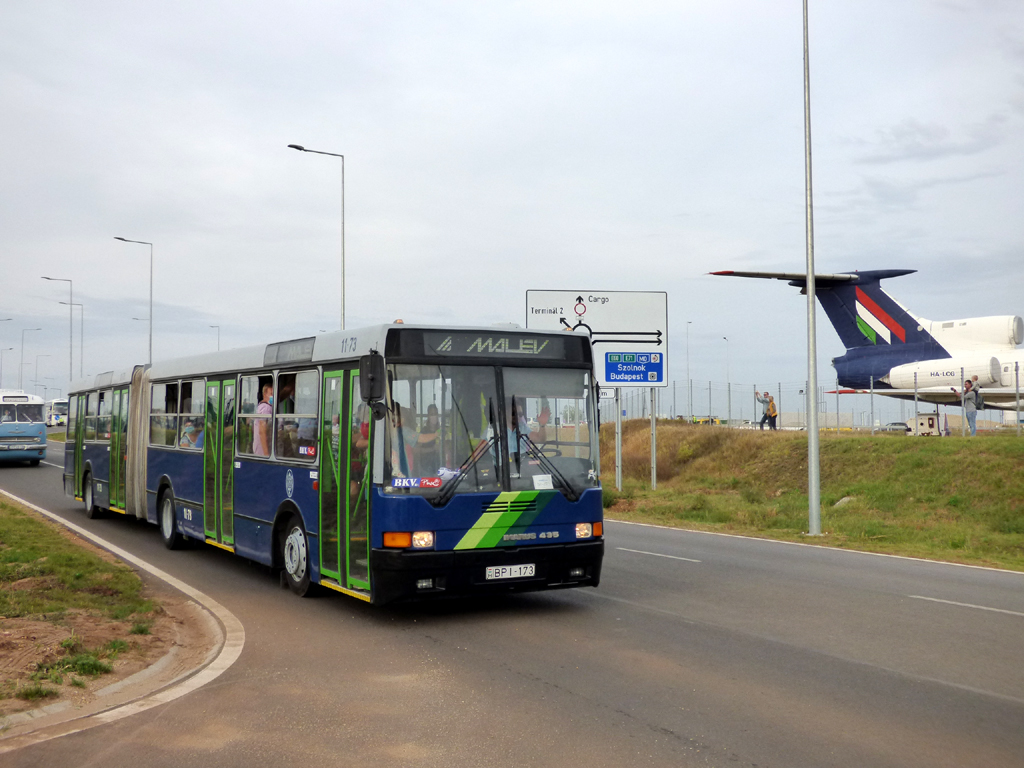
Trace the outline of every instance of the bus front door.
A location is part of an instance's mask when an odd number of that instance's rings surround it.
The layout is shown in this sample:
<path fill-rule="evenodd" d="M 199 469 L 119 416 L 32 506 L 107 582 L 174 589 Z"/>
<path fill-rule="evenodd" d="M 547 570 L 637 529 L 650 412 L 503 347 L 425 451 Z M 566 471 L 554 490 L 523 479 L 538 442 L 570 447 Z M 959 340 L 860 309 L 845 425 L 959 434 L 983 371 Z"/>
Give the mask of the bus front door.
<path fill-rule="evenodd" d="M 235 379 L 220 382 L 208 381 L 206 387 L 207 402 L 204 429 L 201 435 L 204 458 L 204 531 L 207 542 L 234 551 L 233 524 L 233 472 Z"/>
<path fill-rule="evenodd" d="M 110 480 L 109 484 L 110 494 L 110 508 L 114 511 L 124 513 L 126 500 L 125 499 L 127 460 L 127 451 L 128 407 L 129 391 L 127 387 L 113 391 L 112 413 L 113 421 L 111 435 Z"/>
<path fill-rule="evenodd" d="M 83 501 L 83 451 L 84 425 L 86 406 L 86 394 L 76 395 L 74 407 L 76 407 L 75 429 L 73 437 L 66 434 L 66 440 L 70 438 L 74 440 L 74 498 L 79 501 Z"/>
<path fill-rule="evenodd" d="M 370 589 L 368 519 L 370 482 L 369 449 L 372 421 L 360 397 L 358 372 L 353 369 L 325 372 L 321 432 L 321 461 L 319 478 L 321 498 L 321 572 L 351 594 L 366 600 Z"/>

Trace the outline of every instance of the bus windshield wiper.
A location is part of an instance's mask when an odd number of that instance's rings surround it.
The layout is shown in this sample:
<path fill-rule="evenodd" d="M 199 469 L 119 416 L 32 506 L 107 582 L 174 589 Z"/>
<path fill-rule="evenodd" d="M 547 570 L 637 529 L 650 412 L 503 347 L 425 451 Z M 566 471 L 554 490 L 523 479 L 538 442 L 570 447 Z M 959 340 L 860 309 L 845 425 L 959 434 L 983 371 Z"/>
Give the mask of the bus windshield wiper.
<path fill-rule="evenodd" d="M 477 464 L 482 457 L 490 452 L 491 448 L 497 446 L 498 432 L 494 423 L 495 419 L 493 399 L 488 398 L 488 423 L 491 428 L 492 436 L 485 441 L 481 441 L 462 464 L 454 476 L 432 501 L 435 506 L 442 506 L 448 503 L 458 486 L 471 468 L 475 470 Z M 459 414 L 462 419 L 461 408 Z M 466 422 L 463 417 L 464 428 Z M 468 436 L 468 428 L 465 428 Z"/>
<path fill-rule="evenodd" d="M 561 473 L 557 468 L 529 436 L 522 433 L 519 423 L 518 416 L 515 412 L 513 404 L 514 429 L 517 443 L 515 454 L 517 458 L 517 471 L 519 471 L 518 458 L 520 452 L 518 449 L 520 445 L 525 445 L 528 451 L 566 490 L 570 500 L 574 502 L 578 500 L 580 494 L 577 490 Z M 513 394 L 511 402 L 516 403 L 516 398 Z"/>

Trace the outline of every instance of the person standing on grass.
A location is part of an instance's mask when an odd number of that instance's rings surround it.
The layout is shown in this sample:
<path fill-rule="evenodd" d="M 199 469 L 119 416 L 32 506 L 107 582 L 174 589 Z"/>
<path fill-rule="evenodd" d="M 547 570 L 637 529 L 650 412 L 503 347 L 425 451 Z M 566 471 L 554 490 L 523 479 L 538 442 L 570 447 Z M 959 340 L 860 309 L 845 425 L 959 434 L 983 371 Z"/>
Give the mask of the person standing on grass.
<path fill-rule="evenodd" d="M 755 386 L 755 399 L 763 406 L 763 414 L 759 424 L 759 429 L 763 432 L 765 423 L 769 421 L 769 407 L 770 397 L 768 392 L 766 391 L 762 394 L 758 393 Z"/>
<path fill-rule="evenodd" d="M 778 414 L 776 405 L 773 397 L 769 395 L 768 398 L 768 403 L 767 410 L 769 429 L 773 431 L 777 430 L 777 416 Z"/>
<path fill-rule="evenodd" d="M 954 393 L 961 397 L 964 404 L 964 410 L 972 438 L 976 435 L 977 401 L 977 394 L 972 385 L 972 380 L 967 380 L 964 384 L 964 388 L 962 396 L 955 388 L 951 388 Z"/>

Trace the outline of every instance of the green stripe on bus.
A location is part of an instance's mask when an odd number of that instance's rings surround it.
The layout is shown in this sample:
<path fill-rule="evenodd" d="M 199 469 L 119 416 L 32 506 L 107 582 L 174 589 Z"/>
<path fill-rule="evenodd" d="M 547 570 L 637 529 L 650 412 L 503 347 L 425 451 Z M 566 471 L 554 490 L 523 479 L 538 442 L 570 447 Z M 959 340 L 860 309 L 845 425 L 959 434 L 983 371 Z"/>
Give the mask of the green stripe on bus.
<path fill-rule="evenodd" d="M 504 535 L 514 526 L 521 528 L 529 525 L 553 496 L 553 492 L 542 494 L 537 491 L 521 491 L 517 492 L 503 492 L 498 495 L 479 518 L 456 545 L 454 550 L 494 547 L 501 543 Z M 535 508 L 524 514 L 523 511 L 510 509 L 490 511 L 517 502 L 524 504 L 535 500 L 537 501 Z"/>

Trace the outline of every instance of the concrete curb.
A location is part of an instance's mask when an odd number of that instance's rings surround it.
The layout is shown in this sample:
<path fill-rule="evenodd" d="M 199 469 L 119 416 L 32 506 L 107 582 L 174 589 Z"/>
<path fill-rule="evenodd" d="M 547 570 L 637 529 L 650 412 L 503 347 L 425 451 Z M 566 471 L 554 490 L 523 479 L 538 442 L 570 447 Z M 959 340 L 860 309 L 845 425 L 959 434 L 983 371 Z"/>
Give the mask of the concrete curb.
<path fill-rule="evenodd" d="M 200 666 L 151 691 L 125 703 L 56 724 L 51 729 L 41 722 L 37 731 L 16 734 L 0 741 L 0 755 L 19 748 L 122 719 L 179 698 L 214 680 L 230 667 L 240 655 L 245 643 L 244 627 L 232 613 L 214 599 L 162 570 L 79 526 L 0 488 L 0 493 L 14 501 L 27 507 L 66 527 L 125 561 L 147 572 L 189 597 L 206 612 L 212 626 L 221 637 L 221 641 L 211 652 Z M 108 687 L 120 689 L 126 687 L 129 680 L 139 682 L 155 675 L 154 667 L 169 663 L 164 660 L 172 654 L 167 654 L 152 666 Z M 58 702 L 33 713 L 17 713 L 26 715 L 25 722 L 66 711 L 67 702 Z M 4 721 L 8 725 L 17 725 L 8 719 Z"/>

